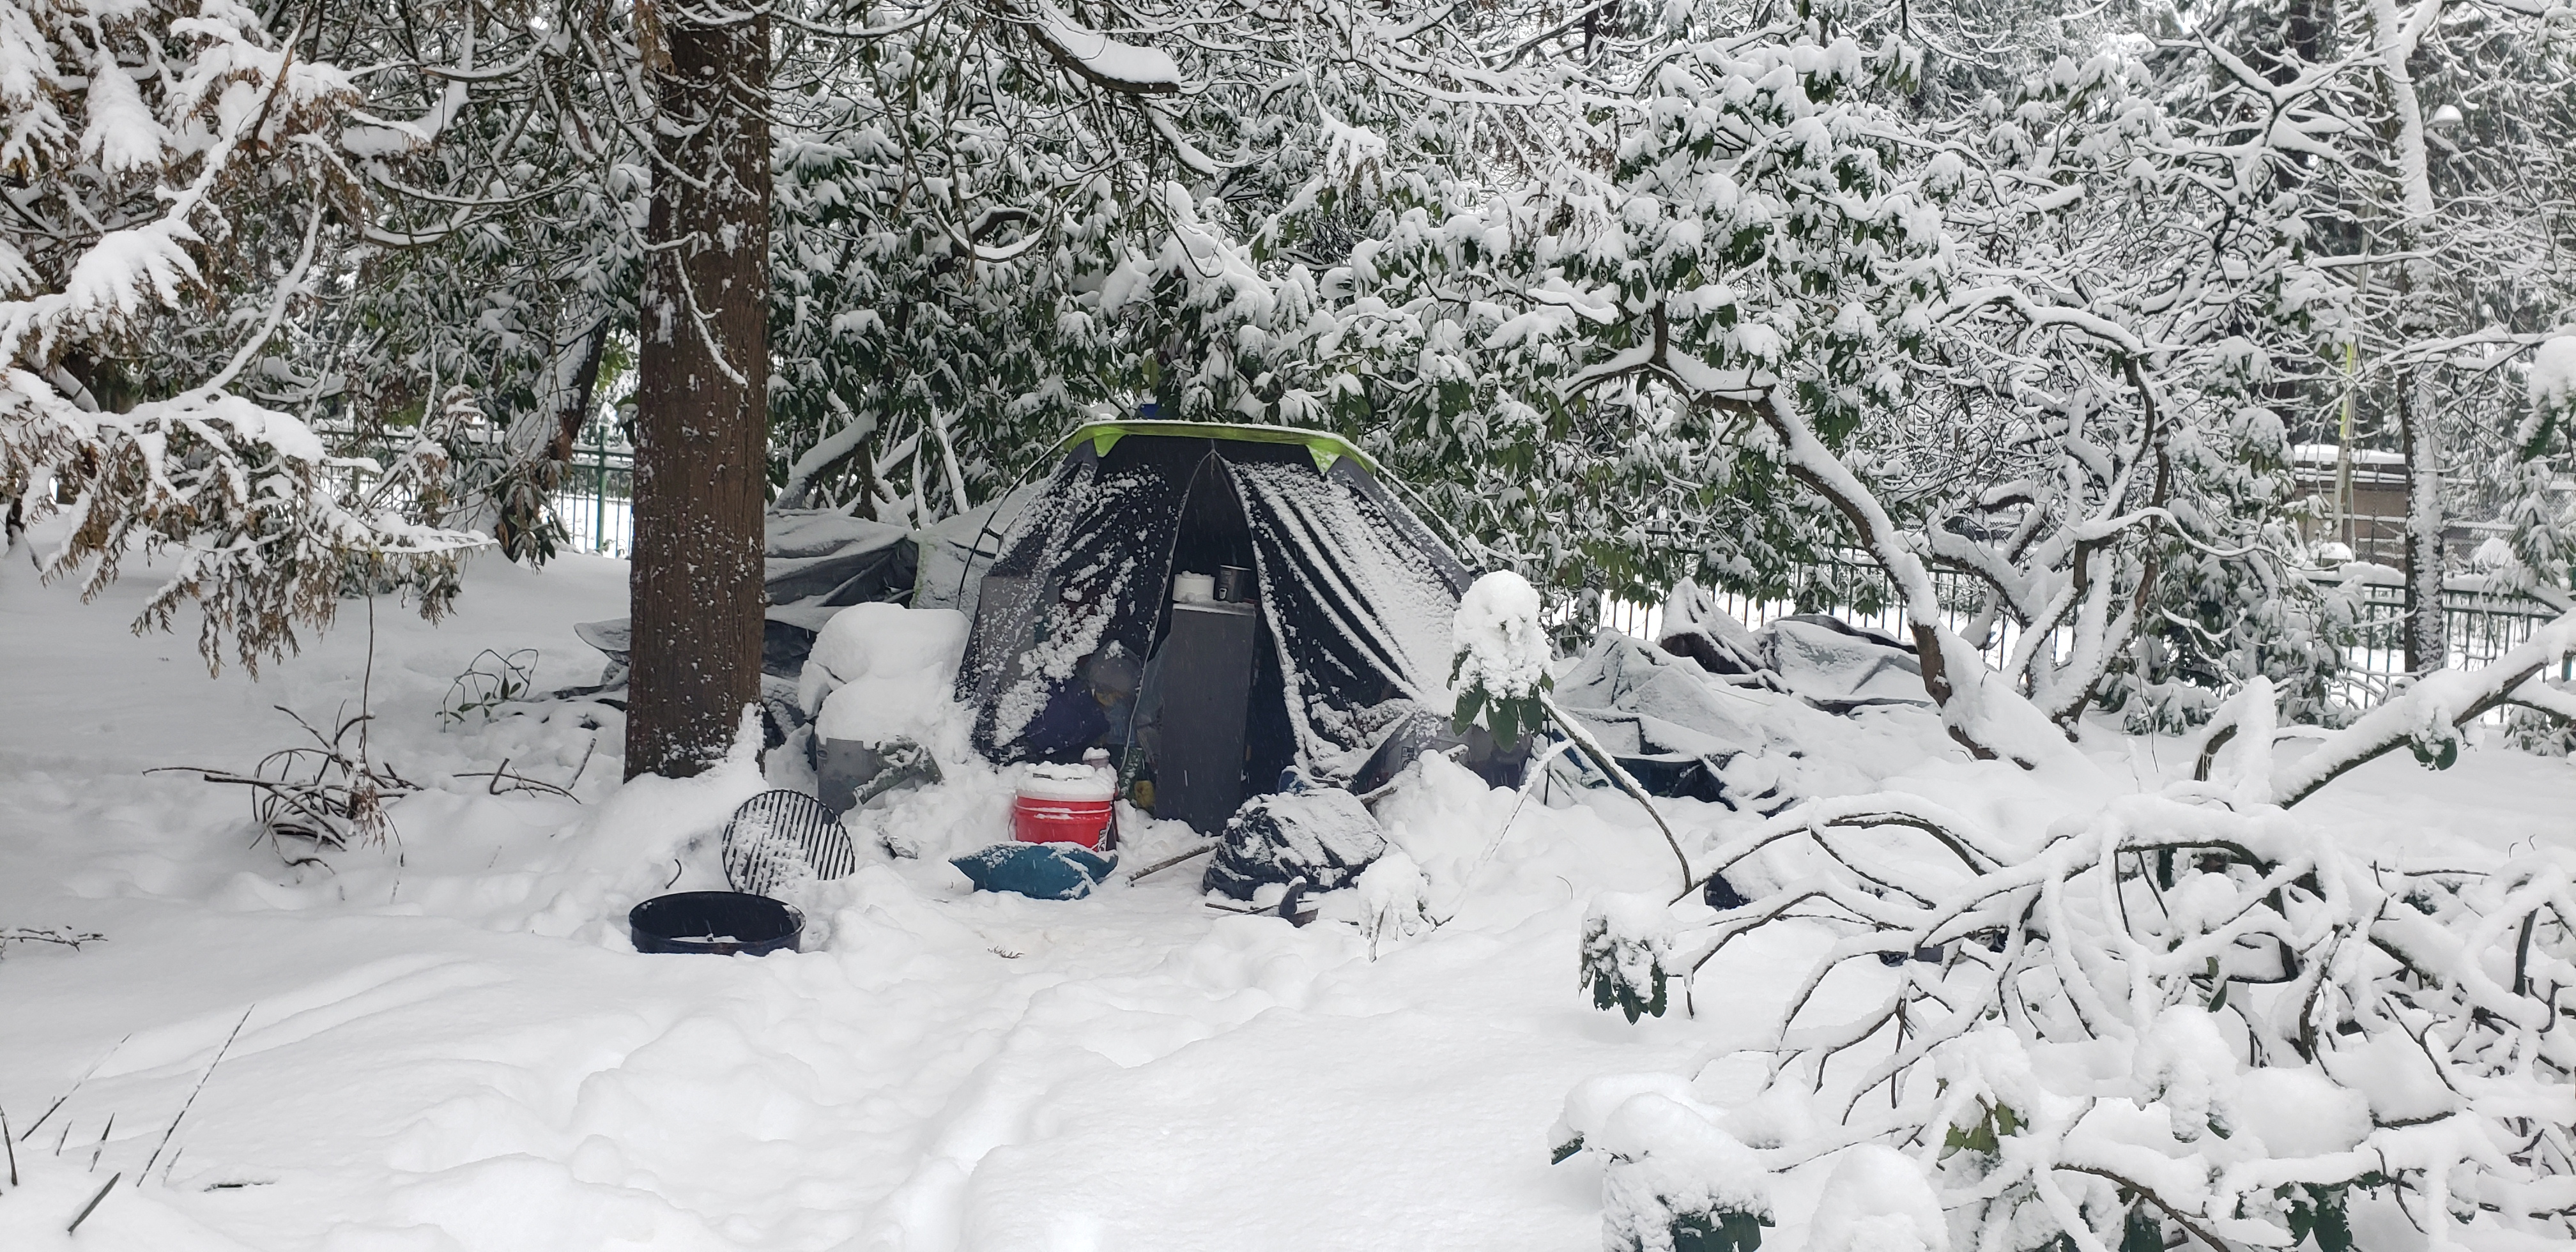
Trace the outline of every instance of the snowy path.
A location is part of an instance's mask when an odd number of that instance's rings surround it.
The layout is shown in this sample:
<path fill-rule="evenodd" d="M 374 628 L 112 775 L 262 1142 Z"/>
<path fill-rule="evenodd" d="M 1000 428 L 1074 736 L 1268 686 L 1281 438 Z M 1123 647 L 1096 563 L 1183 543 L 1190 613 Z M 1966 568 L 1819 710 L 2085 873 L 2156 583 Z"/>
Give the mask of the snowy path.
<path fill-rule="evenodd" d="M 406 1227 L 437 1228 L 461 1247 L 1021 1248 L 1099 1247 L 1366 1246 L 1385 1236 L 1411 1247 L 1579 1246 L 1593 1237 L 1597 1201 L 1584 1166 L 1547 1170 L 1542 1133 L 1568 1086 L 1601 1068 L 1688 1068 L 1695 1048 L 1671 1031 L 1633 1032 L 1569 995 L 1568 914 L 1543 915 L 1511 934 L 1416 946 L 1370 966 L 1351 931 L 1209 913 L 1186 888 L 1136 890 L 1089 906 L 923 899 L 889 869 L 867 870 L 826 952 L 754 961 L 653 958 L 374 909 L 200 911 L 124 900 L 100 923 L 115 939 L 76 955 L 20 954 L 1 972 L 11 1000 L 60 1009 L 7 1027 L 11 1108 L 35 1110 L 50 1086 L 17 1075 L 78 1072 L 99 1042 L 125 1038 L 59 1114 L 76 1161 L 109 1112 L 121 1115 L 99 1172 L 136 1168 L 218 1043 L 247 1009 L 251 1019 L 181 1132 L 174 1186 L 142 1194 L 257 1248 L 389 1246 Z"/>

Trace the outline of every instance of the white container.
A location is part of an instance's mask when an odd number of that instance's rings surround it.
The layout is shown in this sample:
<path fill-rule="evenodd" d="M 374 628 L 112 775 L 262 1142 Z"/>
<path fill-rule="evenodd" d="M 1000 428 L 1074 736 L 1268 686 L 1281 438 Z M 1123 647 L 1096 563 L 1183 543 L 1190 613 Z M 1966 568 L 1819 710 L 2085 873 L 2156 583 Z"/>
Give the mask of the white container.
<path fill-rule="evenodd" d="M 1034 764 L 1030 766 L 1015 789 L 1019 798 L 1064 801 L 1106 802 L 1114 799 L 1116 794 L 1115 776 L 1107 771 L 1087 765 Z"/>
<path fill-rule="evenodd" d="M 1211 574 L 1183 572 L 1174 576 L 1174 602 L 1184 604 L 1214 604 L 1214 578 Z"/>

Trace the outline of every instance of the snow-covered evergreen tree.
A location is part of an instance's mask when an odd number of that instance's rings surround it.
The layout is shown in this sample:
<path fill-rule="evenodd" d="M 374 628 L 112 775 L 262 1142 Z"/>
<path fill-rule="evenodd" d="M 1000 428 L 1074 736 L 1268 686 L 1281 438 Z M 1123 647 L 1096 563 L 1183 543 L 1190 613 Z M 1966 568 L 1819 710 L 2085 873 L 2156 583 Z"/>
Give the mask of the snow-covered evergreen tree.
<path fill-rule="evenodd" d="M 288 46 L 251 10 L 220 0 L 134 4 L 48 0 L 9 6 L 0 45 L 0 164 L 11 174 L 10 212 L 0 223 L 0 486 L 15 519 L 68 515 L 40 560 L 49 576 L 77 578 L 94 594 L 138 554 L 157 556 L 164 580 L 136 625 L 169 627 L 190 600 L 204 608 L 199 647 L 211 665 L 230 655 L 248 666 L 295 646 L 298 628 L 327 624 L 346 588 L 407 583 L 432 615 L 453 595 L 455 563 L 481 536 L 445 526 L 448 456 L 434 415 L 383 464 L 340 456 L 299 413 L 266 402 L 262 391 L 288 326 L 333 279 L 324 242 L 348 208 L 321 153 L 342 135 L 358 93 L 346 72 Z"/>

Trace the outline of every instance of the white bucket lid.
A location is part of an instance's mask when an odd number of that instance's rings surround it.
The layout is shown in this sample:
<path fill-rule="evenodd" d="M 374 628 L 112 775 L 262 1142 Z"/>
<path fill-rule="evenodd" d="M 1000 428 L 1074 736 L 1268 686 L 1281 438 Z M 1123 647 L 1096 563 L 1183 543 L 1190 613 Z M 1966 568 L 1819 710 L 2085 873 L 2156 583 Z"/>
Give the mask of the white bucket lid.
<path fill-rule="evenodd" d="M 1109 801 L 1116 797 L 1115 777 L 1105 771 L 1082 765 L 1037 764 L 1029 767 L 1027 774 L 1018 785 L 1017 794 L 1023 798 L 1075 801 Z"/>

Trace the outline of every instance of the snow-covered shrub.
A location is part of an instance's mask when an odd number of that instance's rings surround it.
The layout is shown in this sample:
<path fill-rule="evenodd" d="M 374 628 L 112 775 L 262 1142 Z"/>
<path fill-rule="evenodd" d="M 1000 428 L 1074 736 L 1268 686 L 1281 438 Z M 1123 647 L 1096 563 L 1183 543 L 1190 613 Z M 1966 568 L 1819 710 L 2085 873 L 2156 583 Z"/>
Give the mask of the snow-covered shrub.
<path fill-rule="evenodd" d="M 1545 715 L 1541 694 L 1554 686 L 1546 667 L 1550 654 L 1548 638 L 1539 621 L 1541 602 L 1537 591 L 1518 574 L 1505 570 L 1482 574 L 1462 596 L 1453 624 L 1453 665 L 1450 683 L 1458 697 L 1453 722 L 1462 734 L 1470 725 L 1485 724 L 1498 746 L 1508 748 L 1539 726 Z"/>
<path fill-rule="evenodd" d="M 1795 985 L 1775 1036 L 1773 1092 L 1812 1102 L 1821 1124 L 1781 1136 L 1742 1133 L 1765 1170 L 1788 1170 L 1865 1141 L 1897 1148 L 1930 1182 L 1955 1225 L 1986 1249 L 2156 1249 L 2183 1235 L 2211 1248 L 2284 1247 L 2309 1236 L 2333 1252 L 2350 1245 L 2350 1209 L 2385 1205 L 2444 1240 L 2487 1229 L 2563 1239 L 2576 1232 L 2576 1029 L 2576 856 L 2544 850 L 2487 870 L 2355 859 L 2326 831 L 2256 797 L 2245 780 L 2122 797 L 2025 842 L 1916 797 L 1892 794 L 1813 801 L 1719 847 L 1701 866 L 1749 889 L 1750 902 L 1691 926 L 1654 919 L 1634 897 L 1604 900 L 1587 926 L 1582 959 L 1598 1005 L 1647 1003 L 1681 980 L 1741 939 L 1779 925 L 1824 926 L 1837 939 Z M 1858 1014 L 1826 1010 L 1865 988 Z M 2245 768 L 2269 770 L 2268 752 L 2248 752 Z"/>
<path fill-rule="evenodd" d="M 1386 946 L 1432 929 L 1434 923 L 1429 914 L 1429 879 L 1420 865 L 1400 847 L 1389 842 L 1382 854 L 1353 880 L 1362 904 L 1361 928 L 1373 960 Z"/>
<path fill-rule="evenodd" d="M 1809 1252 L 1947 1252 L 1949 1243 L 1947 1223 L 1938 1198 L 1911 1160 L 1882 1144 L 1859 1144 L 1842 1155 L 1820 1195 L 1806 1246 Z"/>
<path fill-rule="evenodd" d="M 2179 545 L 2166 553 L 2151 604 L 2160 617 L 2146 628 L 2126 665 L 2106 678 L 2098 703 L 2121 716 L 2124 729 L 2133 734 L 2178 734 L 2206 724 L 2231 691 L 2258 674 L 2274 685 L 2287 721 L 2335 727 L 2349 722 L 2355 710 L 2336 693 L 2360 612 L 2353 589 L 2312 583 L 2266 551 L 2219 559 Z"/>
<path fill-rule="evenodd" d="M 1581 985 L 1591 991 L 1595 1006 L 1604 1010 L 1616 1006 L 1632 1024 L 1642 1016 L 1662 1016 L 1667 1009 L 1673 939 L 1668 903 L 1661 898 L 1631 893 L 1609 893 L 1596 898 L 1585 920 L 1582 940 Z"/>
<path fill-rule="evenodd" d="M 2563 422 L 2576 417 L 2576 335 L 2560 334 L 2545 340 L 2535 349 L 2527 382 L 2527 397 L 2533 410 Z"/>
<path fill-rule="evenodd" d="M 396 801 L 421 789 L 389 765 L 370 756 L 366 727 L 373 715 L 364 710 L 340 720 L 329 734 L 281 705 L 279 710 L 294 720 L 311 743 L 290 745 L 267 754 L 248 774 L 198 767 L 166 767 L 174 772 L 195 773 L 209 783 L 243 786 L 251 792 L 252 818 L 261 838 L 291 867 L 328 866 L 323 854 L 359 846 L 380 847 L 397 834 L 388 808 Z M 519 780 L 520 776 L 506 773 L 506 762 L 490 774 L 495 795 L 504 777 Z"/>
<path fill-rule="evenodd" d="M 2544 756 L 2563 757 L 2576 752 L 2576 724 L 2557 716 L 2521 708 L 2507 710 L 2504 727 L 2504 741 L 2521 750 Z"/>
<path fill-rule="evenodd" d="M 1762 1245 L 1762 1231 L 1774 1223 L 1769 1177 L 1756 1153 L 1717 1124 L 1717 1112 L 1691 1098 L 1684 1084 L 1666 1075 L 1607 1075 L 1587 1081 L 1570 1094 L 1551 1136 L 1557 1164 L 1587 1150 L 1607 1158 L 1602 1180 L 1605 1252 L 1751 1252 Z"/>

